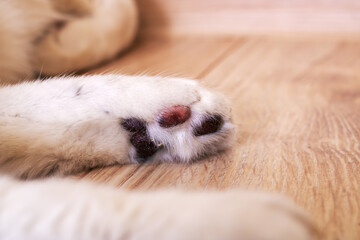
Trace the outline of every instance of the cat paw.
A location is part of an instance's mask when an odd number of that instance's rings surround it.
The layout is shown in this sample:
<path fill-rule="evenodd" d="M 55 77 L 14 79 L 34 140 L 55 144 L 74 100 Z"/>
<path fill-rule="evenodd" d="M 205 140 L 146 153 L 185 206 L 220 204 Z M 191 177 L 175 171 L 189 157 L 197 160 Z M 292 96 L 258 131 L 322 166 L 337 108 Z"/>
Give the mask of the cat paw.
<path fill-rule="evenodd" d="M 208 155 L 212 155 L 225 150 L 230 147 L 233 139 L 234 131 L 234 127 L 231 116 L 231 111 L 228 101 L 221 95 L 204 88 L 194 81 L 177 79 L 171 79 L 167 81 L 164 79 L 160 81 L 156 81 L 155 86 L 162 88 L 161 85 L 168 85 L 168 91 L 172 93 L 167 102 L 167 92 L 160 93 L 155 103 L 145 99 L 143 108 L 145 113 L 150 111 L 150 114 L 137 113 L 121 120 L 121 126 L 128 132 L 131 145 L 130 154 L 130 159 L 139 162 L 144 162 L 149 160 L 162 161 L 188 162 Z M 177 87 L 172 88 L 175 80 Z"/>
<path fill-rule="evenodd" d="M 207 197 L 206 195 L 192 204 L 198 206 L 188 209 L 181 206 L 176 206 L 183 211 L 178 213 L 178 217 L 185 215 L 190 224 L 196 226 L 196 235 L 183 237 L 186 239 L 229 239 L 278 240 L 315 240 L 319 236 L 316 228 L 306 212 L 287 199 L 279 195 L 257 192 L 252 192 L 234 190 L 218 193 L 210 193 Z M 192 214 L 190 216 L 185 214 Z"/>
<path fill-rule="evenodd" d="M 229 103 L 222 95 L 202 87 L 197 82 L 185 79 L 138 76 L 127 76 L 110 74 L 89 76 L 56 78 L 42 82 L 38 81 L 31 84 L 16 85 L 4 91 L 7 101 L 1 104 L 5 106 L 14 101 L 20 91 L 24 97 L 18 101 L 16 106 L 8 110 L 0 119 L 1 139 L 8 139 L 0 142 L 0 164 L 3 170 L 7 168 L 2 162 L 8 164 L 8 172 L 14 172 L 25 179 L 54 174 L 64 175 L 99 166 L 149 161 L 188 162 L 207 156 L 216 154 L 229 148 L 233 142 L 234 130 Z M 14 171 L 12 159 L 17 159 L 26 165 Z M 31 166 L 25 164 L 30 159 L 34 162 Z M 19 149 L 28 149 L 24 154 Z M 40 165 L 36 159 L 43 159 Z"/>
<path fill-rule="evenodd" d="M 133 0 L 116 0 L 106 1 L 102 0 L 98 1 L 90 0 L 52 0 L 54 10 L 63 18 L 48 25 L 36 42 L 34 52 L 35 53 L 33 67 L 35 71 L 44 75 L 62 75 L 66 73 L 73 73 L 83 69 L 87 69 L 107 60 L 114 58 L 119 52 L 123 50 L 131 44 L 136 34 L 138 18 L 136 5 Z"/>
<path fill-rule="evenodd" d="M 53 5 L 56 10 L 62 13 L 78 16 L 85 16 L 90 14 L 94 12 L 94 7 L 93 0 L 52 0 Z"/>

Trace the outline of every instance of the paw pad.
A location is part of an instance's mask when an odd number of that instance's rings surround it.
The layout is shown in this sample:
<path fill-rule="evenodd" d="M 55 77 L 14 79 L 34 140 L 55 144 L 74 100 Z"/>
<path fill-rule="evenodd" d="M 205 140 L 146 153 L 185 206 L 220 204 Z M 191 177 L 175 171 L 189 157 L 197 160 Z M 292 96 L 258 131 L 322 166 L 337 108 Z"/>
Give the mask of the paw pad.
<path fill-rule="evenodd" d="M 199 126 L 195 126 L 193 130 L 193 134 L 196 136 L 200 136 L 209 134 L 217 132 L 221 127 L 223 123 L 223 120 L 221 116 L 219 115 L 209 115 L 203 120 Z"/>
<path fill-rule="evenodd" d="M 146 124 L 143 120 L 135 118 L 131 118 L 127 119 L 124 119 L 120 122 L 123 128 L 131 133 L 130 141 L 133 146 L 135 147 L 137 155 L 140 159 L 140 160 L 144 161 L 149 157 L 156 153 L 156 152 L 160 146 L 156 144 L 154 140 L 150 138 L 146 130 Z"/>
<path fill-rule="evenodd" d="M 181 105 L 177 105 L 170 107 L 166 108 L 161 111 L 160 112 L 158 116 L 157 121 L 161 127 L 166 128 L 176 126 L 185 122 L 190 118 L 191 114 L 191 112 L 190 107 Z"/>
<path fill-rule="evenodd" d="M 130 139 L 131 144 L 135 147 L 137 153 L 137 157 L 138 157 L 144 160 L 149 157 L 156 153 L 158 149 L 158 145 L 156 145 L 155 141 L 150 138 L 146 131 L 141 131 L 133 134 Z"/>
<path fill-rule="evenodd" d="M 153 155 L 161 148 L 163 144 L 150 137 L 147 128 L 147 124 L 144 120 L 137 118 L 130 118 L 124 119 L 121 122 L 122 127 L 130 133 L 130 142 L 136 150 L 136 156 L 138 162 L 144 162 Z M 165 128 L 169 128 L 181 124 L 185 122 L 190 118 L 191 114 L 190 107 L 181 105 L 178 105 L 170 107 L 161 110 L 156 119 L 156 120 L 160 127 Z M 220 130 L 222 126 L 224 121 L 222 116 L 216 114 L 212 115 L 207 114 L 203 116 L 202 121 L 198 125 L 192 126 L 192 132 L 194 136 L 201 136 L 214 133 Z"/>
<path fill-rule="evenodd" d="M 126 130 L 133 133 L 136 132 L 142 131 L 146 131 L 146 125 L 145 121 L 135 118 L 129 118 L 121 121 L 121 124 L 125 130 Z"/>

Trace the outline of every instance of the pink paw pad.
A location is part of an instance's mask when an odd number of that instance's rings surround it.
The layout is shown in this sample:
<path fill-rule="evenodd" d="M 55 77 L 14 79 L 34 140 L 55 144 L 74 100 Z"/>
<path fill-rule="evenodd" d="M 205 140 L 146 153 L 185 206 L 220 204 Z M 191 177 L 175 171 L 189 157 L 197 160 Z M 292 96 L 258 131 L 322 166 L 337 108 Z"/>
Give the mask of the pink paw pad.
<path fill-rule="evenodd" d="M 157 121 L 161 127 L 166 128 L 168 128 L 176 126 L 185 122 L 189 119 L 191 115 L 191 111 L 190 107 L 181 105 L 174 105 L 176 106 L 169 107 L 162 110 L 161 110 L 159 114 L 158 113 Z"/>

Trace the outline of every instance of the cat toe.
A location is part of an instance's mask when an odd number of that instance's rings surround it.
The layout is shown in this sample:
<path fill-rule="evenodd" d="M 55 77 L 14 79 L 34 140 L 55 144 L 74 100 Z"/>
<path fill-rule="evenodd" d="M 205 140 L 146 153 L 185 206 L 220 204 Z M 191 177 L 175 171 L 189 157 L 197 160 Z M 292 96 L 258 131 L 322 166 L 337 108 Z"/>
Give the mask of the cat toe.
<path fill-rule="evenodd" d="M 157 121 L 158 123 L 161 127 L 166 128 L 173 127 L 181 124 L 185 122 L 189 119 L 191 115 L 191 111 L 190 107 L 181 105 L 177 105 L 175 106 L 169 107 L 161 110 L 159 114 L 158 113 Z"/>
<path fill-rule="evenodd" d="M 138 132 L 141 131 L 146 131 L 146 122 L 138 118 L 129 118 L 127 119 L 123 119 L 121 122 L 122 127 L 126 130 L 132 133 Z"/>
<path fill-rule="evenodd" d="M 186 163 L 201 159 L 205 157 L 220 153 L 231 147 L 233 141 L 234 129 L 234 125 L 231 118 L 231 109 L 227 101 L 222 95 L 202 87 L 196 83 L 185 80 L 177 79 L 173 79 L 178 85 L 176 88 L 168 83 L 165 78 L 162 82 L 157 79 L 156 86 L 150 94 L 146 96 L 139 106 L 133 108 L 136 110 L 126 115 L 131 117 L 122 120 L 121 125 L 128 132 L 130 147 L 129 156 L 133 162 L 143 162 L 147 161 L 164 162 L 177 162 Z M 149 87 L 143 90 L 148 91 Z"/>
<path fill-rule="evenodd" d="M 144 162 L 150 157 L 156 153 L 159 147 L 158 146 L 153 139 L 151 139 L 147 132 L 146 131 L 141 131 L 133 133 L 130 139 L 131 144 L 135 147 L 137 155 L 135 159 L 139 162 Z"/>
<path fill-rule="evenodd" d="M 184 123 L 191 118 L 191 109 L 189 106 L 177 105 L 171 107 L 165 108 L 161 110 L 157 117 L 157 122 L 160 126 L 164 128 L 168 128 L 176 126 Z M 193 134 L 196 136 L 201 136 L 217 132 L 222 126 L 224 121 L 220 115 L 216 114 L 206 114 L 203 118 L 200 123 L 193 126 Z"/>
<path fill-rule="evenodd" d="M 216 114 L 212 115 L 206 115 L 200 123 L 200 124 L 194 126 L 193 130 L 193 134 L 196 136 L 201 136 L 218 132 L 221 128 L 224 122 L 223 118 L 219 115 Z"/>
<path fill-rule="evenodd" d="M 156 153 L 161 146 L 161 144 L 156 143 L 154 139 L 150 137 L 147 131 L 147 124 L 144 120 L 137 118 L 130 118 L 121 120 L 121 126 L 130 133 L 130 141 L 131 145 L 135 148 L 136 155 L 134 157 L 135 160 L 140 163 L 145 162 L 152 156 Z"/>

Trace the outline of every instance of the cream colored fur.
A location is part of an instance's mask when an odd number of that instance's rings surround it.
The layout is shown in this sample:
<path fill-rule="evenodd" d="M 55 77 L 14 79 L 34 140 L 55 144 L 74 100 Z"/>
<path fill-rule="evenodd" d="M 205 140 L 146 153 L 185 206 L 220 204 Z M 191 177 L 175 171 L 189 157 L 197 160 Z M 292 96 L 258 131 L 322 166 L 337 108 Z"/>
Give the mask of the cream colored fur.
<path fill-rule="evenodd" d="M 197 240 L 201 239 L 218 240 L 235 240 L 239 239 L 250 240 L 260 239 L 267 240 L 296 240 L 311 239 L 311 226 L 307 219 L 297 207 L 286 200 L 276 195 L 242 191 L 206 192 L 184 192 L 171 190 L 152 192 L 131 192 L 116 190 L 103 186 L 96 186 L 88 183 L 59 180 L 51 180 L 23 183 L 3 179 L 0 183 L 2 197 L 0 201 L 2 208 L 0 222 L 0 233 L 1 239 L 40 239 L 53 240 L 57 239 L 96 240 L 100 239 L 153 240 Z"/>
<path fill-rule="evenodd" d="M 137 26 L 137 12 L 133 0 L 27 0 L 0 0 L 0 7 L 0 77 L 2 84 L 10 84 L 22 81 L 26 79 L 32 79 L 34 73 L 53 74 L 62 74 L 89 67 L 111 58 L 128 46 L 134 38 Z M 55 27 L 58 23 L 63 24 L 61 28 Z"/>
<path fill-rule="evenodd" d="M 144 77 L 134 77 L 118 75 L 57 78 L 45 81 L 39 81 L 0 88 L 0 154 L 0 172 L 12 174 L 24 178 L 44 177 L 50 174 L 55 175 L 62 175 L 76 172 L 91 167 L 109 165 L 117 163 L 135 163 L 135 150 L 129 143 L 129 134 L 120 125 L 120 120 L 133 117 L 145 120 L 148 124 L 148 129 L 150 137 L 162 143 L 166 148 L 157 152 L 152 158 L 158 161 L 171 161 L 188 162 L 205 154 L 216 153 L 227 148 L 231 145 L 234 128 L 230 118 L 230 109 L 225 98 L 202 87 L 194 81 L 174 78 Z M 174 105 L 182 105 L 191 106 L 192 116 L 190 120 L 179 127 L 169 128 L 160 128 L 156 121 L 156 115 L 162 108 Z M 192 133 L 192 126 L 201 120 L 202 116 L 209 113 L 223 116 L 224 122 L 223 127 L 218 133 L 199 137 L 195 137 Z"/>
<path fill-rule="evenodd" d="M 227 240 L 239 239 L 250 240 L 306 240 L 315 238 L 312 226 L 306 214 L 288 200 L 276 195 L 235 190 L 218 192 L 186 192 L 171 190 L 148 192 L 125 191 L 78 181 L 58 179 L 47 179 L 25 182 L 9 177 L 28 178 L 65 175 L 92 167 L 136 162 L 135 150 L 129 141 L 129 133 L 120 126 L 121 119 L 134 117 L 144 119 L 148 124 L 148 134 L 165 146 L 149 160 L 189 162 L 202 156 L 217 153 L 229 148 L 233 140 L 234 131 L 229 104 L 223 96 L 205 88 L 194 81 L 185 79 L 137 76 L 99 75 L 83 77 L 62 77 L 40 81 L 31 80 L 35 73 L 57 74 L 87 68 L 112 57 L 129 45 L 134 36 L 137 23 L 135 3 L 129 0 L 3 0 L 0 3 L 0 81 L 4 86 L 0 88 L 0 171 L 4 176 L 0 177 L 0 240 L 94 239 L 169 240 L 185 239 L 190 240 L 206 239 Z M 186 122 L 173 128 L 161 128 L 156 122 L 156 116 L 162 108 L 174 105 L 191 106 L 191 118 Z M 192 134 L 192 127 L 200 123 L 206 114 L 217 114 L 223 117 L 224 123 L 221 129 L 215 133 L 197 137 Z M 64 25 L 57 28 L 59 22 Z"/>

